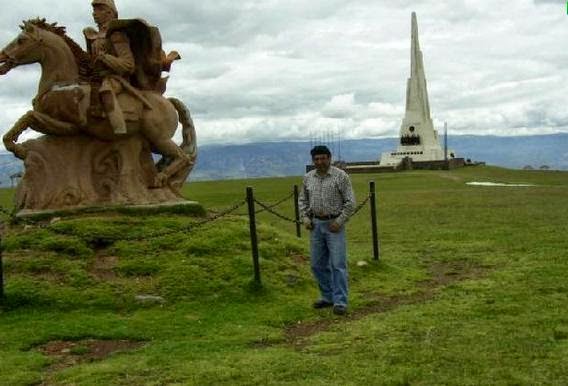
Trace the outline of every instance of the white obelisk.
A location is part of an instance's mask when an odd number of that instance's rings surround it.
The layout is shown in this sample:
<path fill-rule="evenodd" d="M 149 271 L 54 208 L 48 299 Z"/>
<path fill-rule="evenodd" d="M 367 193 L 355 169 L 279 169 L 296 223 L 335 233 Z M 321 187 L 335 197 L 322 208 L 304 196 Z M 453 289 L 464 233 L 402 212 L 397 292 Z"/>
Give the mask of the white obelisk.
<path fill-rule="evenodd" d="M 380 166 L 393 166 L 399 164 L 403 158 L 410 157 L 414 161 L 425 161 L 444 160 L 444 152 L 439 142 L 438 133 L 434 129 L 431 117 L 422 53 L 419 43 L 416 13 L 413 11 L 411 23 L 411 74 L 407 82 L 406 101 L 406 109 L 400 130 L 400 141 L 396 151 L 381 154 Z"/>

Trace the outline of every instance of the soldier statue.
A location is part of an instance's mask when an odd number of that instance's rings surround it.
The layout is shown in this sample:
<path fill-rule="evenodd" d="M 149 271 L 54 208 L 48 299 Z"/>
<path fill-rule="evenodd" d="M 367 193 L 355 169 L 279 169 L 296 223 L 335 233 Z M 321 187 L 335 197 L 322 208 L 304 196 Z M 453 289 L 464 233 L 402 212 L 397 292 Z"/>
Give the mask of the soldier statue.
<path fill-rule="evenodd" d="M 87 51 L 90 55 L 96 77 L 100 78 L 101 84 L 99 91 L 102 105 L 111 126 L 116 134 L 123 134 L 127 132 L 124 116 L 118 104 L 116 95 L 122 91 L 123 85 L 134 72 L 135 68 L 135 62 L 128 37 L 124 32 L 118 31 L 113 32 L 107 39 L 107 35 L 110 22 L 118 19 L 118 12 L 113 0 L 93 0 L 92 4 L 94 20 L 98 27 L 98 31 L 91 27 L 85 28 L 84 33 L 87 43 Z"/>
<path fill-rule="evenodd" d="M 88 27 L 83 30 L 87 44 L 87 51 L 90 56 L 92 69 L 90 81 L 99 84 L 99 96 L 103 111 L 116 134 L 126 134 L 126 126 L 123 112 L 117 101 L 117 95 L 123 92 L 129 92 L 142 101 L 147 102 L 144 98 L 136 89 L 159 91 L 163 93 L 165 89 L 166 78 L 161 78 L 161 72 L 170 70 L 172 61 L 180 58 L 176 50 L 166 56 L 162 50 L 158 28 L 149 26 L 141 19 L 123 20 L 118 19 L 118 13 L 114 0 L 92 0 L 93 18 L 98 28 Z"/>
<path fill-rule="evenodd" d="M 33 109 L 26 112 L 3 136 L 4 147 L 25 162 L 26 170 L 17 195 L 17 206 L 22 209 L 37 210 L 108 204 L 141 204 L 171 202 L 183 200 L 179 192 L 195 163 L 197 153 L 195 129 L 189 110 L 180 99 L 164 96 L 168 77 L 162 77 L 163 71 L 169 72 L 172 62 L 180 58 L 177 52 L 164 53 L 159 29 L 140 19 L 119 19 L 115 0 L 91 0 L 96 27 L 85 28 L 86 52 L 66 34 L 65 28 L 38 18 L 24 21 L 19 35 L 0 51 L 0 76 L 19 66 L 36 63 L 40 64 L 42 73 L 38 86 L 38 92 L 32 102 Z M 46 135 L 39 138 L 19 143 L 18 138 L 28 128 Z M 178 145 L 172 140 L 181 123 L 182 144 Z M 156 164 L 151 153 L 162 155 Z"/>

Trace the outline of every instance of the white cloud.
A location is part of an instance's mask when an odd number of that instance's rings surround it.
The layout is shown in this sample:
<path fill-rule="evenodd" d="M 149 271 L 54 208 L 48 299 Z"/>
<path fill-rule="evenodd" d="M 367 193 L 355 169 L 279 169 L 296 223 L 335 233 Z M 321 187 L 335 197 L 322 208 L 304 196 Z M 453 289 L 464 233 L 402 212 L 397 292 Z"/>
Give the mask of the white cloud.
<path fill-rule="evenodd" d="M 568 89 L 568 53 L 561 45 L 567 38 L 565 2 L 548 0 L 493 1 L 489 0 L 422 1 L 336 0 L 267 0 L 199 2 L 165 0 L 159 3 L 147 0 L 116 0 L 122 18 L 141 17 L 160 27 L 165 48 L 178 50 L 184 59 L 174 64 L 167 95 L 179 97 L 190 106 L 197 127 L 199 142 L 245 142 L 257 140 L 309 139 L 310 132 L 340 130 L 345 138 L 396 136 L 404 113 L 406 79 L 409 73 L 410 11 L 417 12 L 429 90 L 432 115 L 438 127 L 447 120 L 452 134 L 487 134 L 510 135 L 568 131 L 568 115 L 564 106 L 564 90 Z M 82 44 L 81 28 L 92 23 L 88 1 L 62 0 L 54 3 L 37 0 L 20 0 L 0 15 L 0 45 L 4 45 L 16 35 L 21 20 L 40 15 L 68 26 L 68 34 Z M 36 65 L 28 69 L 18 68 L 0 79 L 0 100 L 4 107 L 0 113 L 0 124 L 4 131 L 30 106 L 40 75 Z"/>
<path fill-rule="evenodd" d="M 322 112 L 325 117 L 332 118 L 346 118 L 353 115 L 356 111 L 356 107 L 354 101 L 354 94 L 344 94 L 335 96 L 327 103 L 323 106 Z"/>

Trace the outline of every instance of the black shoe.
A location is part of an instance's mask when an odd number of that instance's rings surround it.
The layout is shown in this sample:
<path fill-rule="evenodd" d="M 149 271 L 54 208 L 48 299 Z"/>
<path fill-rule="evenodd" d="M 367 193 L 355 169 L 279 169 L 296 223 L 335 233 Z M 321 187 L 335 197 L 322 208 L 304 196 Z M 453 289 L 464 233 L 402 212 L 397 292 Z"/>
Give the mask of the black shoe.
<path fill-rule="evenodd" d="M 333 313 L 336 315 L 345 315 L 347 312 L 347 307 L 344 305 L 334 305 L 333 308 Z"/>
<path fill-rule="evenodd" d="M 332 305 L 334 304 L 324 299 L 320 299 L 313 303 L 313 305 L 312 305 L 314 309 L 320 309 L 330 307 L 334 306 Z"/>

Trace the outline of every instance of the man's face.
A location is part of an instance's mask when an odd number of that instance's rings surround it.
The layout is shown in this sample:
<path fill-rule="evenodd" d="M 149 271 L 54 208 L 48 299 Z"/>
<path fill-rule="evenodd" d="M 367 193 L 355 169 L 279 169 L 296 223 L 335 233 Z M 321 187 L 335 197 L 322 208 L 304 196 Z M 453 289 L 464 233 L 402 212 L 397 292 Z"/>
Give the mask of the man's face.
<path fill-rule="evenodd" d="M 93 4 L 93 11 L 92 15 L 95 22 L 98 26 L 102 26 L 106 24 L 115 18 L 114 12 L 110 8 L 103 4 Z"/>
<path fill-rule="evenodd" d="M 312 158 L 313 162 L 313 163 L 319 173 L 326 173 L 330 166 L 331 161 L 331 157 L 329 155 L 325 154 L 317 154 Z"/>

